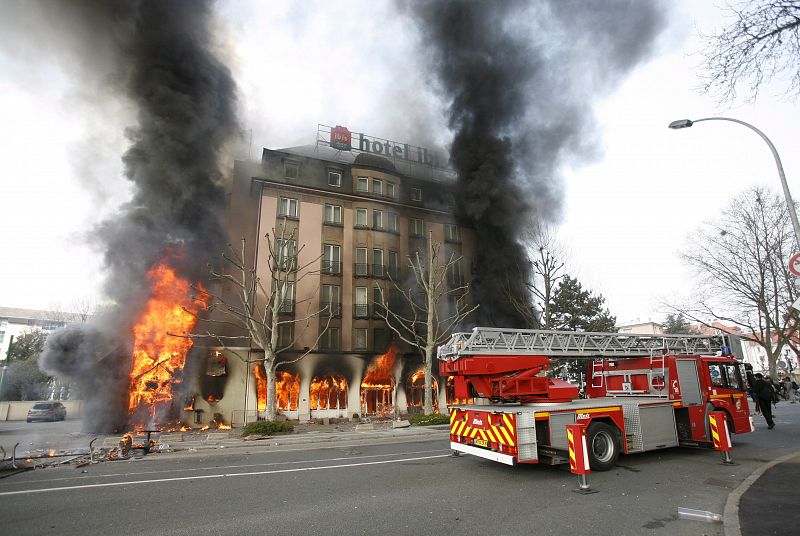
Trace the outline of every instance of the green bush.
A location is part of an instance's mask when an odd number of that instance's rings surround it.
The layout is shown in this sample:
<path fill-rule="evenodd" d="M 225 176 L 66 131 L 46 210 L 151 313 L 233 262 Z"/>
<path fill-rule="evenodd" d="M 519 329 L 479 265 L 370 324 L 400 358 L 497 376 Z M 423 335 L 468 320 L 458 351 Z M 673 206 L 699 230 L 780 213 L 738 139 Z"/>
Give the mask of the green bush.
<path fill-rule="evenodd" d="M 449 416 L 441 414 L 423 415 L 425 414 L 417 414 L 409 416 L 408 420 L 412 426 L 423 426 L 447 424 L 449 423 Z"/>
<path fill-rule="evenodd" d="M 294 431 L 294 427 L 291 423 L 280 421 L 259 421 L 248 424 L 242 429 L 241 436 L 245 437 L 249 435 L 265 435 L 290 433 Z"/>

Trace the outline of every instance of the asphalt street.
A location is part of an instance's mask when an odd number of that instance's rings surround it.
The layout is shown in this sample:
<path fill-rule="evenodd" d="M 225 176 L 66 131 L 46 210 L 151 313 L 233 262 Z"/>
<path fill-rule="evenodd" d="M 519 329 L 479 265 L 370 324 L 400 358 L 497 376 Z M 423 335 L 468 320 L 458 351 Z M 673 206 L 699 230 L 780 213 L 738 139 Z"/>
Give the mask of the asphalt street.
<path fill-rule="evenodd" d="M 445 431 L 432 440 L 392 444 L 352 443 L 345 445 L 305 446 L 303 450 L 259 449 L 247 453 L 235 448 L 188 453 L 157 454 L 134 460 L 96 464 L 82 470 L 70 467 L 39 469 L 0 479 L 0 532 L 11 535 L 165 534 L 457 534 L 603 534 L 724 535 L 723 525 L 679 519 L 679 506 L 722 514 L 728 494 L 763 463 L 798 450 L 800 405 L 780 404 L 776 412 L 777 428 L 769 432 L 761 421 L 756 432 L 735 437 L 734 466 L 721 465 L 718 454 L 707 450 L 673 449 L 624 457 L 613 471 L 589 474 L 589 483 L 599 492 L 588 496 L 574 493 L 578 480 L 562 467 L 532 466 L 511 467 L 468 456 L 451 458 Z"/>

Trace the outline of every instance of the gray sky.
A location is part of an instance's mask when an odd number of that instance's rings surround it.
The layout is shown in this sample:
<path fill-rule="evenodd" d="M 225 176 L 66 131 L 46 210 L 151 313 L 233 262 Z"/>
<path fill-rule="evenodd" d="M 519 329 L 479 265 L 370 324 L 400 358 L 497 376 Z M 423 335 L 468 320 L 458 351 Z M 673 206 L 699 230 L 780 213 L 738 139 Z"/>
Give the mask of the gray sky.
<path fill-rule="evenodd" d="M 793 132 L 800 121 L 796 103 L 782 99 L 780 86 L 764 88 L 758 102 L 720 109 L 710 97 L 698 94 L 698 30 L 709 34 L 724 23 L 723 13 L 711 1 L 669 1 L 669 25 L 660 37 L 654 57 L 621 82 L 617 91 L 595 106 L 602 154 L 564 169 L 566 199 L 559 234 L 571 252 L 570 269 L 587 285 L 602 293 L 619 321 L 662 318 L 661 301 L 689 293 L 692 281 L 676 256 L 687 235 L 703 221 L 713 218 L 735 194 L 756 183 L 779 187 L 775 164 L 766 145 L 753 133 L 741 126 L 719 122 L 702 123 L 688 130 L 672 131 L 665 127 L 674 119 L 726 115 L 754 123 L 771 138 L 781 155 L 790 187 L 799 196 L 800 152 Z M 4 163 L 0 215 L 0 305 L 33 308 L 68 307 L 75 299 L 98 296 L 103 276 L 101 255 L 87 243 L 88 229 L 127 199 L 129 193 L 119 158 L 126 148 L 124 128 L 134 122 L 127 103 L 108 97 L 102 76 L 92 77 L 90 66 L 79 64 L 54 41 L 33 38 L 42 27 L 29 27 L 30 19 L 13 20 L 13 13 L 0 30 L 16 29 L 0 43 L 0 157 Z M 318 123 L 347 125 L 351 130 L 420 145 L 447 144 L 448 134 L 440 103 L 429 87 L 413 27 L 387 2 L 275 2 L 238 1 L 220 3 L 220 50 L 227 58 L 239 86 L 242 123 L 252 132 L 252 155 L 257 157 L 264 146 L 273 148 L 313 143 Z M 245 156 L 250 148 L 244 143 L 237 156 Z"/>

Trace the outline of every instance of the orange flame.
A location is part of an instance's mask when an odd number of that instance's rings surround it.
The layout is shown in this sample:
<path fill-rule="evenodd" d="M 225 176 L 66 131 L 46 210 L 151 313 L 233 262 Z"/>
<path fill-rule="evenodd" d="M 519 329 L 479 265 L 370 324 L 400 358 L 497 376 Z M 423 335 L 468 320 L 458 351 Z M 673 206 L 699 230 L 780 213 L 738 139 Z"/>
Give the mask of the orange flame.
<path fill-rule="evenodd" d="M 299 383 L 299 374 L 293 375 L 285 371 L 277 371 L 275 379 L 276 401 L 276 406 L 277 410 L 297 410 L 300 386 Z M 255 363 L 252 368 L 256 381 L 258 407 L 258 411 L 265 411 L 267 398 L 267 374 L 263 363 Z"/>
<path fill-rule="evenodd" d="M 421 407 L 424 403 L 425 372 L 421 369 L 412 374 L 409 378 L 407 392 L 407 405 L 410 407 Z M 431 378 L 434 410 L 438 412 L 438 397 L 435 395 L 438 391 L 438 384 L 435 378 Z"/>
<path fill-rule="evenodd" d="M 367 414 L 388 415 L 393 411 L 393 395 L 395 383 L 394 378 L 395 359 L 400 350 L 394 342 L 384 354 L 376 358 L 369 367 L 362 381 L 360 395 L 362 411 Z"/>
<path fill-rule="evenodd" d="M 344 377 L 340 375 L 335 375 L 331 376 L 315 377 L 312 381 L 310 387 L 310 409 L 314 410 L 319 409 L 341 409 L 347 407 L 347 383 Z"/>
<path fill-rule="evenodd" d="M 276 405 L 278 410 L 297 410 L 300 386 L 300 381 L 299 374 L 293 375 L 284 371 L 280 371 L 276 373 Z"/>
<path fill-rule="evenodd" d="M 130 374 L 129 412 L 135 422 L 130 423 L 137 429 L 145 426 L 144 418 L 150 421 L 157 420 L 157 409 L 170 406 L 173 396 L 173 384 L 181 383 L 180 375 L 184 366 L 187 353 L 193 345 L 192 339 L 173 336 L 169 334 L 187 335 L 197 322 L 194 314 L 206 307 L 207 295 L 200 300 L 193 298 L 190 283 L 179 276 L 164 260 L 148 272 L 152 295 L 134 330 L 133 364 Z"/>

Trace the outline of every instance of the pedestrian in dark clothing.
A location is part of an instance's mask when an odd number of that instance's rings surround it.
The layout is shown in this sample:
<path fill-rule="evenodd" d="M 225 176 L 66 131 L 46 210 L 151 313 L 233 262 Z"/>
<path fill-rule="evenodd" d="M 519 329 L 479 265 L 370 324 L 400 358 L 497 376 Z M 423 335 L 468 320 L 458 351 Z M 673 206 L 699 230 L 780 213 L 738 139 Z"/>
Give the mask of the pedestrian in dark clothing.
<path fill-rule="evenodd" d="M 772 416 L 772 405 L 775 394 L 775 392 L 771 384 L 765 379 L 761 373 L 755 373 L 755 381 L 752 387 L 757 397 L 761 411 L 765 418 L 768 425 L 768 429 L 773 429 L 775 425 Z"/>

